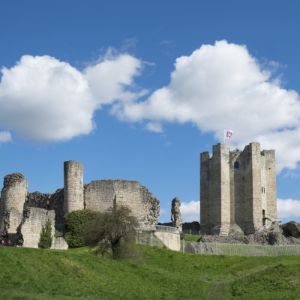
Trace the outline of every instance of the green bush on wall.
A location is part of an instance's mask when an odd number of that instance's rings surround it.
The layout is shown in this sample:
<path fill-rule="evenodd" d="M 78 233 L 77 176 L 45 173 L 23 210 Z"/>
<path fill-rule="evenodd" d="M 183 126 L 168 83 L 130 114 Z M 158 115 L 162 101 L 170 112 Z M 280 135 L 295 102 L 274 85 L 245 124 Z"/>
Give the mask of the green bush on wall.
<path fill-rule="evenodd" d="M 84 234 L 87 223 L 88 223 L 96 217 L 97 213 L 93 211 L 85 209 L 86 210 L 80 210 L 74 211 L 70 213 L 65 216 L 66 230 L 65 238 L 70 248 L 73 248 L 85 246 Z"/>
<path fill-rule="evenodd" d="M 52 239 L 52 234 L 51 221 L 48 219 L 45 225 L 45 226 L 42 227 L 42 230 L 40 234 L 40 238 L 38 246 L 40 248 L 46 249 L 51 247 Z"/>

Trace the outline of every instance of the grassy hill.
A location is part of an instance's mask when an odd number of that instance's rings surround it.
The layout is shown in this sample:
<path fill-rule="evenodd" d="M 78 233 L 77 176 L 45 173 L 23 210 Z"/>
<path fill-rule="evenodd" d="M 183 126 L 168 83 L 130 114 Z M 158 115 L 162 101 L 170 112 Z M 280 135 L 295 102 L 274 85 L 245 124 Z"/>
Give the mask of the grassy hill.
<path fill-rule="evenodd" d="M 65 251 L 61 251 L 0 247 L 0 299 L 144 299 L 273 299 L 300 299 L 300 256 L 259 257 L 211 256 L 182 254 L 163 249 L 139 246 L 141 254 L 139 259 L 115 261 L 109 258 L 96 257 L 87 248 Z"/>

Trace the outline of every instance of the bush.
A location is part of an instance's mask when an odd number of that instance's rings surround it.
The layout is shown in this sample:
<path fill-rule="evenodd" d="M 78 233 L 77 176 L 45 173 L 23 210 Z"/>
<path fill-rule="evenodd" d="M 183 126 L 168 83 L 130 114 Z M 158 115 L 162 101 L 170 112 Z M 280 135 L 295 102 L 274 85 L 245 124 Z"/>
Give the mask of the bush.
<path fill-rule="evenodd" d="M 85 239 L 87 244 L 91 246 L 95 246 L 100 247 L 99 252 L 101 252 L 103 245 L 107 247 L 109 243 L 112 254 L 112 257 L 115 259 L 126 257 L 130 251 L 127 249 L 130 249 L 129 245 L 133 243 L 135 239 L 135 230 L 138 224 L 137 220 L 131 213 L 130 209 L 126 207 L 122 206 L 121 207 L 113 208 L 109 210 L 104 213 L 99 213 L 92 221 L 88 223 L 85 233 Z"/>
<path fill-rule="evenodd" d="M 70 248 L 82 247 L 86 245 L 85 243 L 84 236 L 85 229 L 88 223 L 92 221 L 98 214 L 99 213 L 88 210 L 78 210 L 70 213 L 65 216 L 66 230 L 65 238 Z"/>
<path fill-rule="evenodd" d="M 40 240 L 38 246 L 40 248 L 46 249 L 51 247 L 52 241 L 52 234 L 51 221 L 48 219 L 45 225 L 45 226 L 42 227 L 42 230 L 40 234 Z"/>

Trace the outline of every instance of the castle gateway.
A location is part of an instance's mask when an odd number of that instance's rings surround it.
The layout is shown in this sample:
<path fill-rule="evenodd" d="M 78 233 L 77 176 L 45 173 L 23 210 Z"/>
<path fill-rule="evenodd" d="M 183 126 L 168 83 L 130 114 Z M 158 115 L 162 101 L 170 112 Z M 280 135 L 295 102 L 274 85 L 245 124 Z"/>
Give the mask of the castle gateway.
<path fill-rule="evenodd" d="M 268 226 L 277 219 L 276 194 L 276 177 L 275 154 L 275 150 L 265 150 L 261 151 L 259 143 L 251 143 L 245 147 L 243 151 L 236 150 L 230 151 L 228 145 L 220 144 L 213 146 L 213 155 L 210 157 L 208 152 L 201 153 L 200 188 L 200 198 L 201 232 L 204 234 L 211 234 L 228 235 L 231 229 L 239 227 L 243 230 L 245 234 L 250 234 L 258 230 Z"/>

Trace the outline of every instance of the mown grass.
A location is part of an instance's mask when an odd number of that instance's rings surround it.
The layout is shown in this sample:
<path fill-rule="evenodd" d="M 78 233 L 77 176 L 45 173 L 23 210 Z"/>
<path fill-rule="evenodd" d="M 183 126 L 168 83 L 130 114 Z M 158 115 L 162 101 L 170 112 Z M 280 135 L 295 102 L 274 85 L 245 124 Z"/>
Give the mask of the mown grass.
<path fill-rule="evenodd" d="M 300 291 L 300 256 L 262 257 L 248 257 L 197 255 L 177 253 L 168 250 L 145 246 L 137 246 L 141 253 L 136 260 L 122 260 L 116 261 L 109 258 L 96 257 L 88 248 L 62 251 L 16 248 L 0 248 L 0 299 L 299 299 Z"/>

